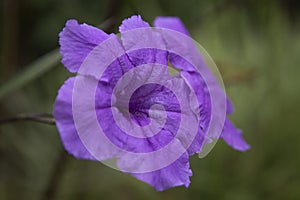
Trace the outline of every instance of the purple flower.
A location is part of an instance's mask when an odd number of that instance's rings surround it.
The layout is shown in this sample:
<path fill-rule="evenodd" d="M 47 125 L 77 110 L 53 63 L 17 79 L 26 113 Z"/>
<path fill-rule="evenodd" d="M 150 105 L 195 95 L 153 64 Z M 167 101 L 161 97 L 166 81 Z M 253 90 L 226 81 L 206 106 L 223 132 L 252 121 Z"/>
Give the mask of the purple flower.
<path fill-rule="evenodd" d="M 108 34 L 97 28 L 84 24 L 78 24 L 76 20 L 69 20 L 59 36 L 60 50 L 63 57 L 62 62 L 69 71 L 78 75 L 68 79 L 60 89 L 54 107 L 54 114 L 61 139 L 66 150 L 76 158 L 102 161 L 117 158 L 116 165 L 119 169 L 149 184 L 159 191 L 180 185 L 189 186 L 192 173 L 189 164 L 189 156 L 201 152 L 202 147 L 213 139 L 218 139 L 219 135 L 210 130 L 210 123 L 214 120 L 213 115 L 221 123 L 221 137 L 234 149 L 245 152 L 249 147 L 242 137 L 241 133 L 227 118 L 222 120 L 221 108 L 213 106 L 219 103 L 212 101 L 211 88 L 218 98 L 224 99 L 227 106 L 225 115 L 233 112 L 232 106 L 213 76 L 209 71 L 195 47 L 192 43 L 183 41 L 189 35 L 181 20 L 175 17 L 157 17 L 154 22 L 155 27 L 171 31 L 158 31 L 151 29 L 149 24 L 142 20 L 140 16 L 134 16 L 125 20 L 119 28 L 121 35 L 120 39 L 114 34 Z M 208 75 L 203 76 L 192 64 L 190 60 L 195 60 Z M 156 155 L 150 152 L 159 152 L 171 143 L 172 147 L 167 152 Z M 170 75 L 168 65 L 180 72 Z M 185 58 L 174 52 L 177 47 Z M 149 157 L 136 157 L 136 152 Z M 172 33 L 178 33 L 179 37 L 174 37 Z M 101 72 L 101 66 L 107 65 Z M 191 131 L 196 129 L 195 136 Z M 212 81 L 213 87 L 208 86 Z M 103 131 L 104 135 L 98 134 Z M 145 48 L 146 43 L 149 47 Z M 147 170 L 151 168 L 156 170 Z"/>

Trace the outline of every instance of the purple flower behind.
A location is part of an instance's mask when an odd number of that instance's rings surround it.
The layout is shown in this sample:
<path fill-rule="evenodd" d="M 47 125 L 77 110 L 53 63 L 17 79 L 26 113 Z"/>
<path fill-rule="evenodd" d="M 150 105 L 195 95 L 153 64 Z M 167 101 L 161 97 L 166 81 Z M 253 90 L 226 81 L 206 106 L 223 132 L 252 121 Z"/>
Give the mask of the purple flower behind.
<path fill-rule="evenodd" d="M 176 46 L 175 42 L 166 42 L 162 36 L 153 34 L 151 38 L 147 38 L 149 34 L 143 34 L 143 28 L 150 28 L 149 24 L 143 21 L 140 16 L 132 16 L 130 19 L 125 19 L 119 29 L 122 35 L 121 40 L 116 39 L 116 48 L 120 48 L 124 53 L 116 58 L 103 73 L 99 79 L 93 71 L 80 71 L 80 67 L 92 51 L 98 46 L 115 37 L 115 34 L 107 34 L 101 30 L 85 24 L 78 24 L 76 20 L 69 20 L 59 36 L 60 50 L 63 57 L 62 62 L 71 73 L 79 73 L 76 77 L 69 78 L 59 90 L 54 107 L 54 114 L 62 141 L 66 150 L 76 158 L 102 161 L 107 159 L 118 158 L 118 167 L 123 171 L 131 174 L 138 179 L 144 181 L 160 191 L 173 187 L 183 185 L 188 187 L 190 183 L 189 178 L 192 174 L 189 164 L 189 156 L 200 152 L 204 144 L 208 142 L 207 138 L 219 138 L 207 132 L 212 114 L 212 103 L 206 82 L 198 71 L 194 69 L 188 61 L 172 52 L 157 48 L 147 48 L 135 50 L 131 48 L 150 39 L 159 46 L 165 46 L 169 48 Z M 174 139 L 182 119 L 182 112 L 192 108 L 194 100 L 198 101 L 196 108 L 200 113 L 200 117 L 197 132 L 191 143 L 175 161 L 160 169 L 142 173 L 129 172 L 123 169 L 135 162 L 139 164 L 140 160 L 129 160 L 117 150 L 102 146 L 95 142 L 93 138 L 87 134 L 85 136 L 96 150 L 97 158 L 87 148 L 79 134 L 74 117 L 74 91 L 76 78 L 82 80 L 79 93 L 82 93 L 82 102 L 85 102 L 85 92 L 91 89 L 90 85 L 96 85 L 94 106 L 90 109 L 82 109 L 81 127 L 92 132 L 89 115 L 95 111 L 98 122 L 106 136 L 114 145 L 129 152 L 145 153 L 162 149 Z M 114 122 L 117 113 L 119 123 L 126 123 L 131 120 L 140 127 L 146 127 L 151 123 L 150 112 L 151 107 L 156 104 L 163 105 L 164 112 L 158 111 L 158 118 L 161 113 L 166 113 L 166 120 L 159 132 L 153 136 L 141 138 L 128 134 Z M 225 142 L 235 149 L 241 151 L 246 151 L 249 147 L 242 137 L 240 130 L 236 129 L 229 119 L 225 119 L 225 123 L 221 135 Z M 146 83 L 151 77 L 172 86 L 177 83 L 176 90 L 180 92 L 180 97 L 189 101 L 191 107 L 183 108 L 177 99 L 177 95 L 167 87 L 160 84 L 145 84 L 134 91 L 127 103 L 122 95 L 124 90 L 129 89 L 138 83 Z M 167 69 L 158 72 L 156 66 L 150 66 L 150 72 L 146 67 L 131 76 L 127 84 L 121 86 L 120 93 L 115 94 L 115 88 L 122 77 L 142 65 L 155 63 L 166 66 L 170 64 L 180 72 L 169 77 Z M 173 17 L 157 17 L 154 22 L 155 27 L 168 29 L 188 35 L 187 31 L 180 19 Z M 125 32 L 140 29 L 141 34 L 130 37 Z M 227 114 L 233 113 L 233 107 L 227 98 Z M 195 47 L 188 46 L 192 48 L 183 49 L 188 55 L 196 52 Z M 181 144 L 187 142 L 187 138 L 182 137 L 178 144 L 178 150 L 183 148 Z M 129 115 L 122 109 L 129 105 Z M 197 96 L 193 99 L 192 93 Z M 186 129 L 187 137 L 189 130 Z M 162 76 L 167 77 L 163 80 Z"/>

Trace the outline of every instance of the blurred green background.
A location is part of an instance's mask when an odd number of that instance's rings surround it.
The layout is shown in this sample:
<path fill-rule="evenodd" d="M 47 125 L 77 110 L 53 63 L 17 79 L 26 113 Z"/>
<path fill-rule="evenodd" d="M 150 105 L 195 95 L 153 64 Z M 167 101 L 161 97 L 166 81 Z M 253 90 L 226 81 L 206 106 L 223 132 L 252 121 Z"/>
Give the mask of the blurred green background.
<path fill-rule="evenodd" d="M 65 154 L 56 127 L 32 122 L 20 122 L 0 125 L 0 199 L 71 199 L 112 199 L 144 199 L 171 200 L 184 199 L 265 200 L 300 199 L 300 104 L 300 2 L 295 0 L 274 1 L 270 0 L 253 1 L 223 0 L 159 0 L 148 1 L 142 0 L 42 0 L 1 0 L 1 42 L 0 89 L 7 87 L 7 92 L 0 97 L 0 118 L 26 112 L 52 112 L 52 107 L 57 91 L 67 77 L 72 76 L 59 62 L 56 52 L 51 58 L 35 64 L 33 70 L 18 78 L 19 74 L 30 68 L 35 60 L 58 47 L 58 35 L 67 19 L 73 18 L 97 26 L 110 17 L 115 25 L 109 29 L 116 31 L 123 18 L 140 13 L 144 19 L 150 22 L 158 15 L 179 16 L 190 30 L 192 37 L 202 44 L 216 62 L 223 76 L 227 92 L 235 107 L 235 112 L 231 119 L 243 130 L 245 139 L 252 145 L 251 150 L 245 153 L 235 152 L 222 141 L 218 142 L 212 152 L 202 160 L 193 155 L 191 159 L 191 167 L 194 174 L 191 178 L 191 184 L 189 188 L 180 187 L 160 192 L 126 174 L 116 171 L 96 162 L 78 160 Z M 17 82 L 22 79 L 20 88 L 9 86 Z M 24 76 L 33 80 L 22 83 Z"/>

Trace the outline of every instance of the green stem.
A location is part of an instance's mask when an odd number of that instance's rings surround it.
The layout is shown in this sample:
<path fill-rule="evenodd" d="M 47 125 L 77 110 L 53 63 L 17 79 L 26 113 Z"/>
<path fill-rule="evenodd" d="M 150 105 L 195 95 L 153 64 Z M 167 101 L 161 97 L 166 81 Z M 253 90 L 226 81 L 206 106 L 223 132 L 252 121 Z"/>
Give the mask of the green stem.
<path fill-rule="evenodd" d="M 4 84 L 0 86 L 0 99 L 10 92 L 18 89 L 25 85 L 29 82 L 33 80 L 51 69 L 52 68 L 56 66 L 59 62 L 61 58 L 61 56 L 59 53 L 58 49 L 57 49 L 43 56 L 25 68 L 25 70 L 15 76 L 10 80 Z"/>
<path fill-rule="evenodd" d="M 33 121 L 37 122 L 51 125 L 55 125 L 55 120 L 52 115 L 53 114 L 43 113 L 22 113 L 15 116 L 1 119 L 0 120 L 0 125 L 3 124 L 15 122 L 22 121 Z"/>

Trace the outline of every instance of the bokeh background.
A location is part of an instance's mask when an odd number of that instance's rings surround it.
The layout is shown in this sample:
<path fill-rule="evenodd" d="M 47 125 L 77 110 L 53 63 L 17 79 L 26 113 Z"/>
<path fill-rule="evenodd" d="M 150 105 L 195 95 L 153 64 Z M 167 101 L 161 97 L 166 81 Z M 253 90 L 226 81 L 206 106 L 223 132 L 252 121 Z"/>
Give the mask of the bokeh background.
<path fill-rule="evenodd" d="M 155 0 L 151 1 L 139 0 L 1 0 L 0 61 L 0 118 L 28 112 L 52 112 L 52 106 L 59 88 L 67 77 L 72 76 L 59 62 L 59 54 L 53 50 L 58 48 L 58 35 L 67 19 L 73 18 L 89 24 L 106 26 L 111 31 L 116 31 L 123 18 L 140 13 L 144 19 L 150 22 L 158 15 L 179 16 L 190 31 L 192 36 L 205 48 L 216 62 L 223 76 L 227 92 L 235 107 L 235 112 L 231 119 L 243 130 L 245 139 L 252 145 L 251 150 L 245 153 L 234 151 L 220 140 L 211 153 L 202 160 L 193 155 L 191 159 L 191 167 L 194 174 L 191 178 L 191 184 L 189 188 L 180 187 L 160 192 L 126 174 L 116 171 L 96 162 L 77 160 L 65 153 L 55 126 L 30 122 L 22 122 L 8 123 L 0 125 L 0 200 L 29 199 L 33 200 L 46 199 L 92 199 L 140 199 L 175 200 L 180 199 L 265 200 L 300 199 L 300 90 L 300 3 L 296 0 L 242 0 Z"/>

